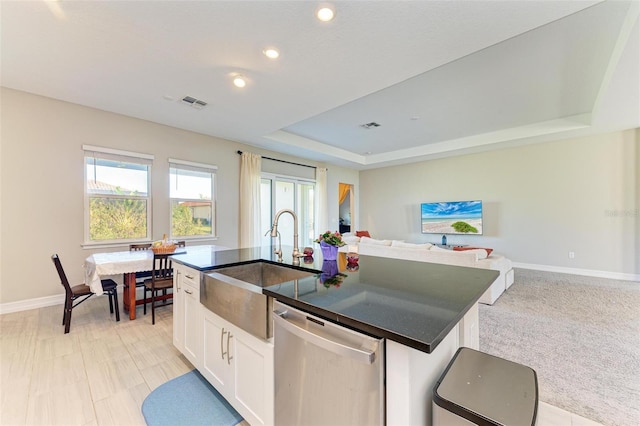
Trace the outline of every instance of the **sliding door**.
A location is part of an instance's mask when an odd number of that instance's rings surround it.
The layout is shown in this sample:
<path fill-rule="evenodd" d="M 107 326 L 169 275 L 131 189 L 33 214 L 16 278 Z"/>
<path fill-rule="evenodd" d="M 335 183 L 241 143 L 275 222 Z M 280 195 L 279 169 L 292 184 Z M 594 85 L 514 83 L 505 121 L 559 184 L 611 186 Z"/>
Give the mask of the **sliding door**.
<path fill-rule="evenodd" d="M 315 183 L 311 181 L 267 174 L 263 174 L 261 182 L 261 216 L 262 242 L 263 246 L 270 245 L 272 241 L 269 235 L 263 235 L 271 229 L 276 213 L 284 208 L 294 211 L 298 219 L 298 244 L 301 251 L 303 247 L 312 245 L 315 238 L 314 226 L 315 222 Z M 278 223 L 278 229 L 283 246 L 293 246 L 294 240 L 294 220 L 290 214 L 285 213 L 280 216 Z M 278 245 L 278 239 L 274 238 L 273 243 Z"/>

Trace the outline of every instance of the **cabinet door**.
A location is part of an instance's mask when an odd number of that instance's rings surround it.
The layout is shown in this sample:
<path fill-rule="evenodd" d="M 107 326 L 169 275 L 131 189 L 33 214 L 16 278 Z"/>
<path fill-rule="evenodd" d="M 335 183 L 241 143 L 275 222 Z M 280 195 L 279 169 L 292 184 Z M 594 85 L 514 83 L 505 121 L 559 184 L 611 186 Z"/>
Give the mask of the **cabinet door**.
<path fill-rule="evenodd" d="M 184 266 L 174 263 L 173 292 L 173 345 L 182 353 L 184 353 L 184 321 L 182 293 L 181 294 L 182 282 L 181 280 L 184 273 Z"/>
<path fill-rule="evenodd" d="M 274 381 L 273 344 L 259 339 L 229 323 L 207 309 L 203 307 L 203 330 L 204 338 L 202 364 L 200 370 L 203 375 L 227 400 L 243 417 L 251 425 L 273 424 L 274 414 Z"/>
<path fill-rule="evenodd" d="M 232 342 L 233 357 L 232 362 L 235 380 L 234 398 L 240 405 L 234 404 L 236 408 L 251 425 L 267 424 L 273 424 L 274 418 L 274 379 L 273 344 L 261 340 L 241 330 L 236 329 L 233 333 Z"/>
<path fill-rule="evenodd" d="M 182 281 L 183 283 L 180 296 L 182 300 L 181 309 L 182 307 L 184 318 L 184 349 L 183 353 L 188 360 L 197 368 L 201 368 L 202 350 L 203 337 L 202 328 L 202 305 L 200 304 L 199 287 L 193 287 L 186 277 L 191 275 L 185 274 Z"/>
<path fill-rule="evenodd" d="M 479 351 L 479 312 L 478 303 L 476 303 L 465 315 L 458 325 L 460 334 L 459 335 L 459 341 L 458 346 L 465 346 Z"/>
<path fill-rule="evenodd" d="M 204 308 L 203 334 L 204 334 L 202 366 L 201 372 L 206 379 L 224 396 L 229 400 L 229 395 L 232 395 L 232 370 L 230 366 L 231 361 L 228 356 L 228 349 L 231 343 L 230 331 L 227 323 L 208 310 Z"/>

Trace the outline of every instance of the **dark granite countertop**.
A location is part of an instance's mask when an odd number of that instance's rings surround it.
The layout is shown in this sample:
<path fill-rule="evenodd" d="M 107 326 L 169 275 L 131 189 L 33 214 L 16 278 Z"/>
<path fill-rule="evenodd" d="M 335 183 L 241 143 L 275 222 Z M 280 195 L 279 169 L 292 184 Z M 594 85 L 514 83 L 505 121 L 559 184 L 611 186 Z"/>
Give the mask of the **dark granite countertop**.
<path fill-rule="evenodd" d="M 177 262 L 202 272 L 206 271 L 210 271 L 224 267 L 240 265 L 260 261 L 264 261 L 284 266 L 310 269 L 316 272 L 320 272 L 322 267 L 322 258 L 319 250 L 315 257 L 307 264 L 303 258 L 299 258 L 300 264 L 295 266 L 293 265 L 292 248 L 284 246 L 282 248 L 284 254 L 282 263 L 277 261 L 277 255 L 273 253 L 273 248 L 270 246 L 236 249 L 232 249 L 210 245 L 203 245 L 199 246 L 187 246 L 184 253 L 176 253 L 172 258 Z"/>
<path fill-rule="evenodd" d="M 293 282 L 282 283 L 263 289 L 263 293 L 291 306 L 332 321 L 377 337 L 387 338 L 425 352 L 430 353 L 455 326 L 499 275 L 497 271 L 491 270 L 367 256 L 360 256 L 357 270 L 348 270 L 345 253 L 339 253 L 337 261 L 323 261 L 318 249 L 312 263 L 306 263 L 301 259 L 300 266 L 292 265 L 291 248 L 284 247 L 283 263 L 278 263 L 271 247 L 225 250 L 215 249 L 215 246 L 194 246 L 184 254 L 176 255 L 173 260 L 201 271 L 209 271 L 224 267 L 260 261 L 313 270 L 316 275 Z"/>

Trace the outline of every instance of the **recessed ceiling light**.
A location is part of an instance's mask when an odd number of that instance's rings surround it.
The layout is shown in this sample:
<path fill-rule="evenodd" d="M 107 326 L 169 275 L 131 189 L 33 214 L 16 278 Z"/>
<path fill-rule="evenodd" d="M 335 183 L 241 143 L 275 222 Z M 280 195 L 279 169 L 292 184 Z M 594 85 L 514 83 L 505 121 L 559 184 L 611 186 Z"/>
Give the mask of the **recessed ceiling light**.
<path fill-rule="evenodd" d="M 246 80 L 244 76 L 240 75 L 235 75 L 233 79 L 233 83 L 236 87 L 240 88 L 244 88 L 246 85 Z"/>
<path fill-rule="evenodd" d="M 321 21 L 324 22 L 328 22 L 332 20 L 335 16 L 335 10 L 333 6 L 329 4 L 323 4 L 317 9 L 316 14 L 317 18 Z"/>
<path fill-rule="evenodd" d="M 264 50 L 263 49 L 263 54 L 267 57 L 271 59 L 276 59 L 280 56 L 279 51 L 273 48 L 268 48 Z"/>

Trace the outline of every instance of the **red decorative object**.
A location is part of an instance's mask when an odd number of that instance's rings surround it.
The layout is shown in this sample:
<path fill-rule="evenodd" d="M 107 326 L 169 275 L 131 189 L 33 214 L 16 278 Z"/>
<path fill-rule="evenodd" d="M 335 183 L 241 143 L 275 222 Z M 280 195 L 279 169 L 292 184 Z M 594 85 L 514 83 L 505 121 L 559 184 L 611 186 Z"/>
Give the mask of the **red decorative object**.
<path fill-rule="evenodd" d="M 361 231 L 356 231 L 356 233 L 355 233 L 357 237 L 366 237 L 371 238 L 370 234 L 367 230 L 363 230 Z"/>
<path fill-rule="evenodd" d="M 490 256 L 493 250 L 494 249 L 489 248 L 473 247 L 461 247 L 457 246 L 452 249 L 455 251 L 465 251 L 470 250 L 481 249 L 486 250 L 487 254 L 487 256 Z"/>
<path fill-rule="evenodd" d="M 358 253 L 354 252 L 348 252 L 346 256 L 346 258 L 348 265 L 357 265 L 359 260 L 359 256 Z"/>

